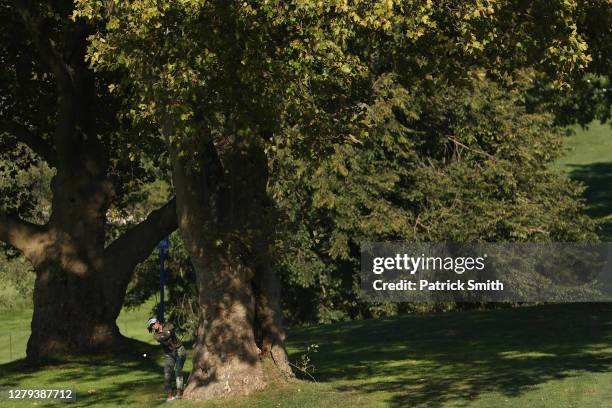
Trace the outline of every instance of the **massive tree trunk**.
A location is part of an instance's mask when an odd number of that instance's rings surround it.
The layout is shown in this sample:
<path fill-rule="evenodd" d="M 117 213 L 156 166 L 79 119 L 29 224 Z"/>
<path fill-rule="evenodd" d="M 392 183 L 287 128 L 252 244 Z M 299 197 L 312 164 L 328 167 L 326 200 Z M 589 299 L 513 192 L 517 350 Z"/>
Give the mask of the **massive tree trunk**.
<path fill-rule="evenodd" d="M 56 129 L 51 138 L 44 138 L 23 123 L 14 123 L 13 118 L 1 122 L 0 130 L 11 134 L 57 170 L 50 186 L 53 194 L 50 219 L 46 225 L 34 225 L 12 214 L 0 214 L 0 239 L 20 250 L 32 262 L 36 275 L 34 294 L 34 310 L 27 350 L 27 357 L 35 362 L 54 353 L 83 353 L 116 344 L 121 338 L 115 322 L 124 300 L 125 291 L 135 266 L 149 255 L 161 238 L 176 229 L 176 213 L 173 200 L 105 248 L 106 214 L 113 196 L 113 187 L 108 179 L 108 164 L 105 147 L 98 133 L 95 78 L 85 62 L 88 28 L 83 22 L 66 22 L 59 27 L 45 13 L 41 14 L 38 4 L 18 1 L 13 4 L 43 63 L 55 79 L 57 99 Z"/>
<path fill-rule="evenodd" d="M 174 199 L 162 208 L 151 213 L 147 219 L 130 229 L 105 249 L 104 243 L 106 212 L 110 189 L 109 183 L 77 182 L 77 175 L 71 174 L 74 178 L 72 183 L 63 184 L 55 178 L 53 187 L 54 193 L 53 214 L 48 224 L 43 226 L 33 225 L 14 216 L 0 214 L 0 239 L 22 251 L 31 262 L 36 272 L 36 279 L 34 291 L 34 312 L 31 324 L 31 334 L 27 348 L 27 355 L 30 360 L 37 361 L 55 353 L 86 353 L 117 344 L 122 338 L 115 323 L 122 306 L 127 286 L 136 265 L 147 257 L 160 239 L 176 229 L 176 213 Z M 96 189 L 95 185 L 105 187 Z"/>
<path fill-rule="evenodd" d="M 196 272 L 201 312 L 199 329 L 193 357 L 193 369 L 185 392 L 186 398 L 203 400 L 221 396 L 244 395 L 263 388 L 267 382 L 261 352 L 257 345 L 265 343 L 282 362 L 286 356 L 282 342 L 283 338 L 279 315 L 272 312 L 274 308 L 267 279 L 256 271 L 269 261 L 267 251 L 270 220 L 266 188 L 266 158 L 260 146 L 234 143 L 219 153 L 212 141 L 202 142 L 195 159 L 182 157 L 176 146 L 170 146 L 173 169 L 179 230 Z M 290 372 L 285 359 L 285 370 L 288 376 Z"/>
<path fill-rule="evenodd" d="M 197 342 L 194 349 L 193 361 L 194 365 L 186 391 L 187 398 L 206 399 L 227 395 L 245 395 L 264 387 L 265 381 L 254 334 L 254 297 L 248 283 L 253 275 L 252 269 L 234 257 L 225 250 L 220 250 L 211 245 L 199 246 L 202 255 L 193 257 L 198 276 L 199 296 L 201 311 Z"/>
<path fill-rule="evenodd" d="M 122 305 L 107 292 L 108 282 L 103 274 L 88 262 L 73 261 L 80 266 L 75 268 L 67 267 L 65 263 L 56 259 L 48 259 L 36 268 L 36 280 L 34 292 L 34 312 L 31 324 L 31 334 L 27 347 L 27 356 L 33 362 L 57 353 L 86 353 L 115 345 L 121 338 L 115 322 L 117 315 L 114 311 Z"/>
<path fill-rule="evenodd" d="M 28 359 L 35 362 L 57 353 L 88 353 L 118 345 L 123 339 L 116 325 L 116 320 L 122 307 L 127 286 L 136 265 L 147 257 L 161 238 L 176 229 L 174 200 L 165 206 L 153 212 L 146 220 L 129 230 L 105 249 L 102 241 L 97 243 L 94 236 L 75 238 L 63 228 L 56 228 L 52 222 L 43 227 L 35 227 L 22 245 L 13 242 L 31 261 L 36 272 L 36 279 L 34 291 L 34 310 L 27 350 Z M 64 226 L 77 227 L 80 221 L 76 218 Z M 88 230 L 103 236 L 104 230 L 102 224 L 98 230 Z"/>

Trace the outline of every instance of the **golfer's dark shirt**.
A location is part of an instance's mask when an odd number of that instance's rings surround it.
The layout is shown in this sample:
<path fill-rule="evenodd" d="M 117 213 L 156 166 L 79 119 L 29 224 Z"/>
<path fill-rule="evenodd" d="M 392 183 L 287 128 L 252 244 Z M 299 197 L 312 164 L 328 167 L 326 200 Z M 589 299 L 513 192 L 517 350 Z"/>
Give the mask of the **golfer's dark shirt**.
<path fill-rule="evenodd" d="M 163 349 L 166 354 L 170 354 L 182 346 L 182 342 L 177 338 L 174 327 L 171 323 L 164 323 L 160 332 L 155 332 L 154 337 L 161 345 Z"/>

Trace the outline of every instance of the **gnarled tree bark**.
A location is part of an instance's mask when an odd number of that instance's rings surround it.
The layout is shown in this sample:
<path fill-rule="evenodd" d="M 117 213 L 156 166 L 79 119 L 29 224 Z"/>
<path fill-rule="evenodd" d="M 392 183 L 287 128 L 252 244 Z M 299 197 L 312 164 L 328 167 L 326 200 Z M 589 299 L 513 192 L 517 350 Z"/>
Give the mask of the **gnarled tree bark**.
<path fill-rule="evenodd" d="M 27 246 L 21 248 L 34 266 L 36 277 L 34 293 L 34 311 L 26 354 L 30 360 L 37 361 L 56 353 L 86 353 L 115 346 L 124 341 L 115 322 L 121 310 L 127 286 L 136 265 L 146 259 L 160 239 L 176 229 L 175 207 L 173 200 L 161 208 L 153 212 L 146 220 L 131 229 L 104 250 L 103 244 L 89 238 L 75 239 L 72 234 L 51 225 L 44 227 L 46 231 L 30 237 Z"/>
<path fill-rule="evenodd" d="M 267 250 L 270 228 L 269 206 L 266 192 L 267 174 L 266 158 L 261 147 L 254 143 L 236 142 L 219 152 L 212 141 L 205 141 L 197 150 L 197 154 L 188 159 L 180 155 L 177 146 L 170 146 L 176 197 L 179 230 L 196 272 L 201 312 L 199 329 L 193 356 L 193 368 L 185 392 L 186 398 L 202 400 L 224 396 L 245 395 L 265 387 L 266 381 L 259 345 L 269 347 L 266 356 L 277 356 L 287 376 L 291 372 L 286 360 L 280 316 L 273 300 L 277 293 L 270 284 L 272 276 L 256 272 L 269 262 Z"/>
<path fill-rule="evenodd" d="M 0 239 L 21 250 L 32 263 L 36 273 L 34 293 L 34 312 L 31 324 L 31 334 L 27 347 L 27 357 L 35 362 L 56 353 L 88 353 L 102 348 L 113 347 L 123 340 L 116 325 L 116 321 L 122 306 L 126 289 L 136 264 L 146 259 L 159 240 L 176 229 L 176 213 L 174 199 L 162 208 L 153 212 L 146 220 L 131 229 L 105 249 L 102 242 L 83 236 L 78 239 L 66 228 L 60 228 L 52 223 L 42 226 L 32 224 L 10 215 L 0 215 Z M 70 225 L 79 224 L 76 218 Z"/>

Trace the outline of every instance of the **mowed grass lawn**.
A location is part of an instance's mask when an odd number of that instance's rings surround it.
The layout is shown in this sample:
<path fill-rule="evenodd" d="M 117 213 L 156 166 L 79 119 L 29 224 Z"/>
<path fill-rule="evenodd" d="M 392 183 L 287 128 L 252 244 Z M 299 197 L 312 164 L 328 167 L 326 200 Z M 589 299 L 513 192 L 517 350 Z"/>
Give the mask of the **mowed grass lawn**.
<path fill-rule="evenodd" d="M 612 129 L 608 123 L 604 125 L 594 122 L 586 130 L 579 127 L 574 128 L 575 134 L 566 140 L 567 154 L 558 161 L 555 167 L 567 173 L 570 178 L 583 182 L 586 186 L 585 196 L 588 206 L 588 215 L 597 218 L 603 218 L 607 216 L 612 216 Z M 612 217 L 603 222 L 599 236 L 606 241 L 612 241 Z"/>
<path fill-rule="evenodd" d="M 352 322 L 295 329 L 289 332 L 289 351 L 294 362 L 310 344 L 318 344 L 319 351 L 311 355 L 316 382 L 300 380 L 284 385 L 271 385 L 268 390 L 249 397 L 212 403 L 171 402 L 177 406 L 232 407 L 565 407 L 612 407 L 612 303 L 537 306 L 498 310 L 464 312 Z M 152 406 L 163 404 L 161 355 L 157 346 L 142 342 L 126 353 L 77 359 L 33 369 L 18 361 L 0 365 L 0 387 L 76 387 L 77 401 L 73 406 Z M 126 313 L 123 319 L 134 332 L 144 332 L 142 339 L 150 340 L 141 323 L 147 312 L 141 310 Z M 23 407 L 25 403 L 5 404 L 1 406 Z M 12 317 L 1 315 L 3 323 Z"/>

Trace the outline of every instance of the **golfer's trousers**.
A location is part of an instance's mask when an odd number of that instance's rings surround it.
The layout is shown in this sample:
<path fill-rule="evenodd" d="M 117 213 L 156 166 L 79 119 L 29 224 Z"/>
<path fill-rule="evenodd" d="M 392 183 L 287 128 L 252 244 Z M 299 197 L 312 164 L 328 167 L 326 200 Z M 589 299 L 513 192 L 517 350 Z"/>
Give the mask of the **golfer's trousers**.
<path fill-rule="evenodd" d="M 173 390 L 172 378 L 174 373 L 176 381 L 176 389 L 183 389 L 183 374 L 182 372 L 186 357 L 186 351 L 184 346 L 182 346 L 171 353 L 165 355 L 164 364 L 164 379 L 165 391 L 169 393 Z"/>

